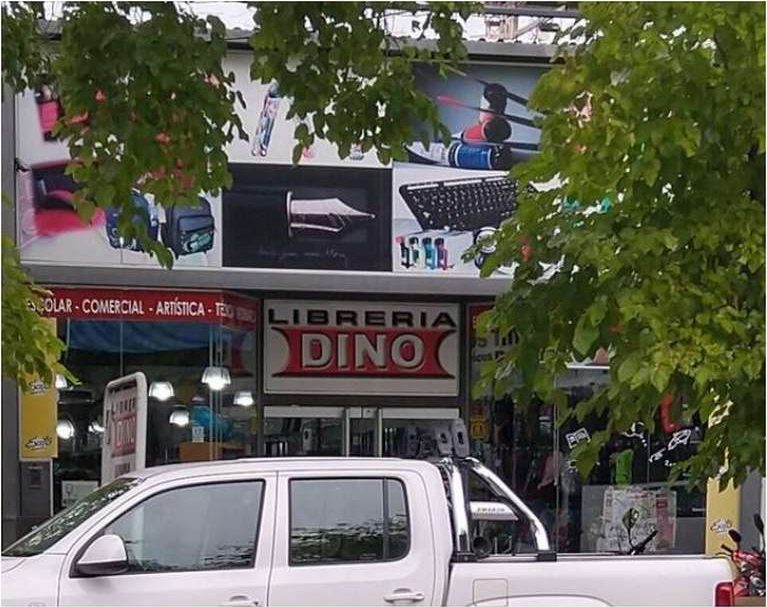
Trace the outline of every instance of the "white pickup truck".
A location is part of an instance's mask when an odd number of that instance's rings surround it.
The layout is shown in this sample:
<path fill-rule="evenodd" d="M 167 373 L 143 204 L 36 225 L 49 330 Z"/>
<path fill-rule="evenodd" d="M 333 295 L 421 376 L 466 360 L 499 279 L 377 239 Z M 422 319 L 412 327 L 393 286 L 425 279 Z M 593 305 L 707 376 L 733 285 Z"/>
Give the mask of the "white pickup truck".
<path fill-rule="evenodd" d="M 481 606 L 732 605 L 731 571 L 725 559 L 675 556 L 557 555 L 552 552 L 543 525 L 503 482 L 475 459 L 447 457 L 437 461 L 349 458 L 257 459 L 163 466 L 129 474 L 95 491 L 9 547 L 2 558 L 2 605 L 223 605 L 233 607 L 300 605 L 473 605 Z M 534 544 L 526 554 L 490 555 L 475 531 L 481 520 L 513 520 L 528 527 Z M 469 503 L 466 498 L 468 482 L 483 484 L 494 500 Z"/>

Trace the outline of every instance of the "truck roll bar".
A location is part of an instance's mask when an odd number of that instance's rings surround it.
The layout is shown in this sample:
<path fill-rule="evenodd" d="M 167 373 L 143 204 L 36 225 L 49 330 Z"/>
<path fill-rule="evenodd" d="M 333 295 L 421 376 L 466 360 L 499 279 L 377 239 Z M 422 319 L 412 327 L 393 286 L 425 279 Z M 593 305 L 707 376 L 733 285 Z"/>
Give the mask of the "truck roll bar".
<path fill-rule="evenodd" d="M 449 494 L 451 505 L 451 514 L 454 539 L 454 554 L 460 560 L 474 559 L 474 553 L 471 546 L 469 522 L 461 472 L 458 466 L 454 463 L 453 459 L 448 457 L 440 460 L 438 466 L 443 472 L 450 489 Z"/>
<path fill-rule="evenodd" d="M 534 539 L 538 553 L 551 553 L 552 551 L 548 536 L 545 528 L 541 521 L 529 508 L 493 471 L 486 467 L 478 460 L 472 457 L 467 457 L 462 460 L 472 472 L 484 480 L 495 494 L 499 497 L 507 499 L 513 506 L 527 518 L 530 523 L 533 530 Z"/>
<path fill-rule="evenodd" d="M 485 482 L 495 496 L 508 503 L 529 521 L 533 534 L 538 561 L 556 561 L 556 554 L 552 549 L 545 527 L 540 520 L 520 498 L 492 471 L 474 457 L 443 457 L 437 463 L 449 487 L 454 544 L 454 557 L 458 560 L 467 560 L 476 558 L 472 549 L 468 511 L 468 503 L 461 470 L 466 470 L 476 475 Z"/>

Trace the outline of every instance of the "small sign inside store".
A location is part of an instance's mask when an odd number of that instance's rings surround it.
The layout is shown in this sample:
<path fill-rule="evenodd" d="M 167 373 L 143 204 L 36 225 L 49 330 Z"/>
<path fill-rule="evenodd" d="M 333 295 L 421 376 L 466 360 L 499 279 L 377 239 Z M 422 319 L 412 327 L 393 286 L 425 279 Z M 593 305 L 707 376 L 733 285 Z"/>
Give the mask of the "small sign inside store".
<path fill-rule="evenodd" d="M 108 383 L 105 390 L 103 416 L 105 429 L 102 450 L 101 484 L 103 485 L 128 472 L 145 468 L 147 420 L 147 384 L 145 375 L 139 372 L 116 379 Z"/>
<path fill-rule="evenodd" d="M 257 327 L 259 311 L 257 300 L 226 292 L 216 291 L 185 291 L 169 290 L 89 288 L 69 288 L 51 287 L 41 301 L 42 315 L 50 317 L 95 320 L 133 320 L 221 322 L 225 324 L 246 327 Z"/>
<path fill-rule="evenodd" d="M 459 312 L 458 305 L 397 303 L 387 303 L 267 301 L 265 305 L 266 317 L 265 347 L 266 391 L 274 393 L 308 393 L 424 395 L 454 396 L 458 394 Z"/>

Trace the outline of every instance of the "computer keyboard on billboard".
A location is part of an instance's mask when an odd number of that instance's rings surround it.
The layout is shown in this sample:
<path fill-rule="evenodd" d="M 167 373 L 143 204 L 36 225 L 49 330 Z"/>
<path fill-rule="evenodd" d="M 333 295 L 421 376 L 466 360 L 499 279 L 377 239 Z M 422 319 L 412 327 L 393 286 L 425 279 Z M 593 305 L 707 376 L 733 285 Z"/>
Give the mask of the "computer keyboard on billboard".
<path fill-rule="evenodd" d="M 413 213 L 423 229 L 449 229 L 461 231 L 471 231 L 490 226 L 496 226 L 512 215 L 516 207 L 517 189 L 516 181 L 503 176 L 492 177 L 455 179 L 437 182 L 427 182 L 403 185 L 399 190 L 403 199 Z"/>

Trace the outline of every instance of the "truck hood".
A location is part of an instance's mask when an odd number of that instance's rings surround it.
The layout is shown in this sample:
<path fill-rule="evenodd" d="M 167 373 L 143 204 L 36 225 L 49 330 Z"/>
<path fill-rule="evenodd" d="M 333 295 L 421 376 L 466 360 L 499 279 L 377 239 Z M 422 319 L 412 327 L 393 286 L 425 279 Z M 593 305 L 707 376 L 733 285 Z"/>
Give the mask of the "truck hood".
<path fill-rule="evenodd" d="M 27 561 L 29 557 L 15 557 L 3 556 L 1 561 L 0 568 L 0 572 L 6 573 L 18 567 L 23 564 L 26 559 Z"/>

